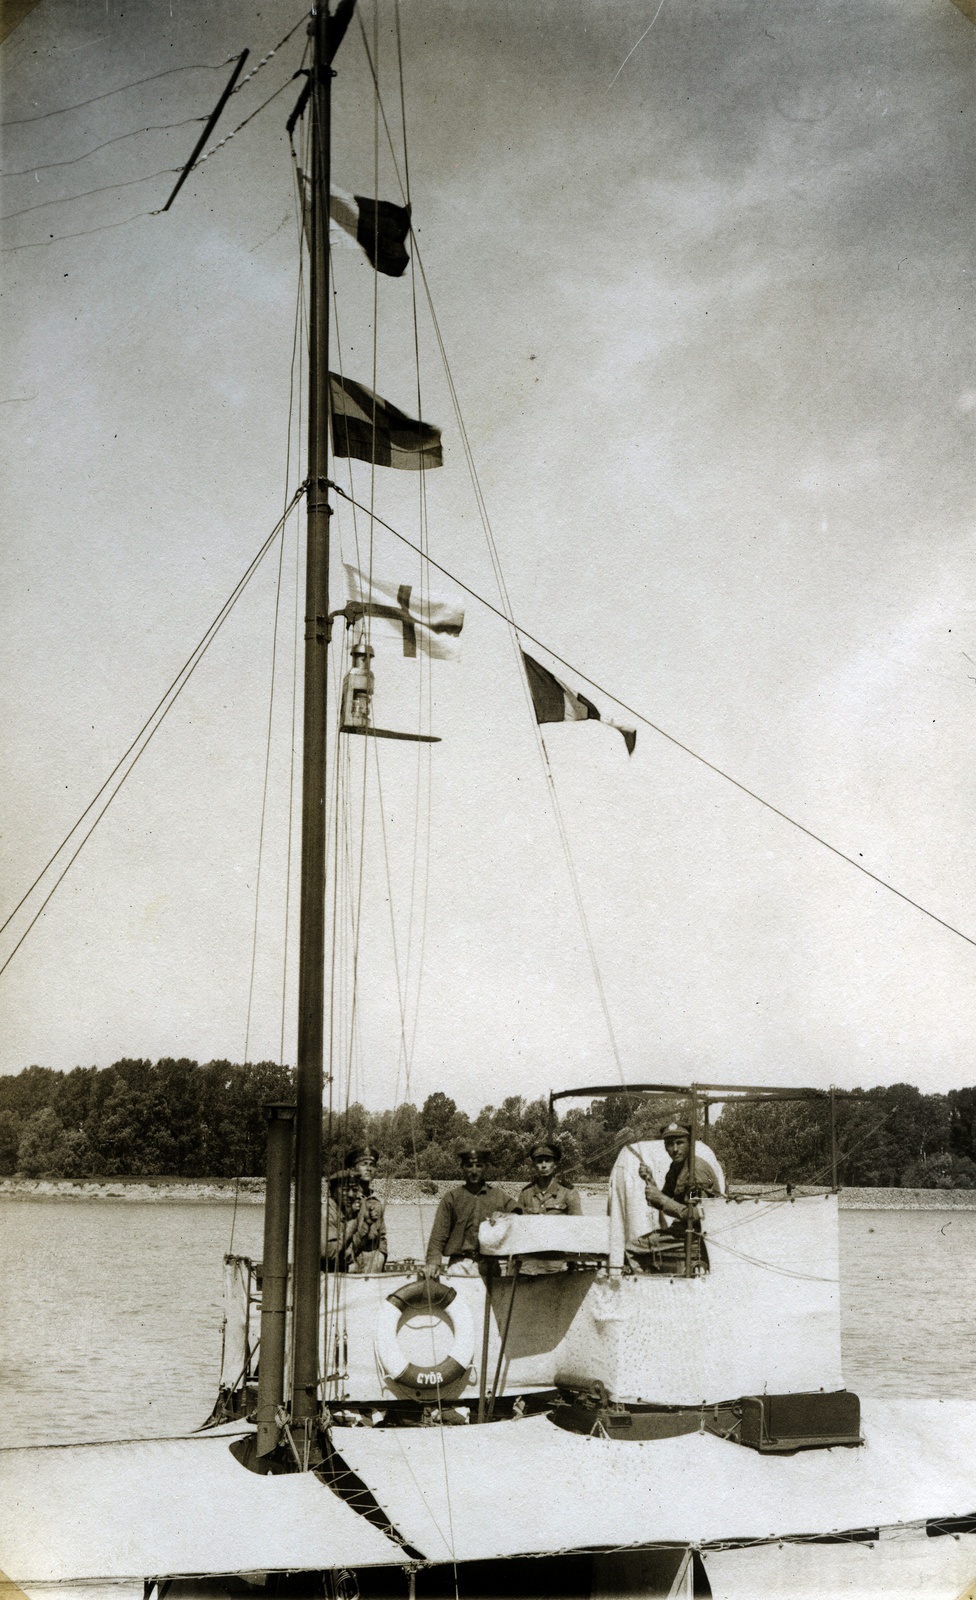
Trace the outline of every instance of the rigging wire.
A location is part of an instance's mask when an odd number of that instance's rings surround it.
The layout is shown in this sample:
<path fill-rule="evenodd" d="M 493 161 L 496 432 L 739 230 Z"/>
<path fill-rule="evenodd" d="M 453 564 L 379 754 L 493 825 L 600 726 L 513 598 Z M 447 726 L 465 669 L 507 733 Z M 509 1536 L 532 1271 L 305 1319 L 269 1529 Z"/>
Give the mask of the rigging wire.
<path fill-rule="evenodd" d="M 110 806 L 175 703 L 284 527 L 285 521 L 304 491 L 304 485 L 300 485 L 285 512 L 265 541 L 138 733 L 42 870 L 0 927 L 1 934 L 38 885 L 134 751 L 133 758 L 87 830 L 40 906 L 0 967 L 0 975 L 5 971 Z"/>
<path fill-rule="evenodd" d="M 278 633 L 281 605 L 285 542 L 283 537 L 280 542 L 275 594 L 275 601 L 271 649 L 271 667 L 269 691 L 264 768 L 258 839 L 251 955 L 245 1025 L 244 1064 L 248 1064 L 257 954 L 260 899 L 264 857 L 264 841 L 270 771 L 276 677 Z M 289 405 L 289 433 L 291 420 L 291 405 Z"/>
<path fill-rule="evenodd" d="M 292 647 L 291 713 L 286 858 L 279 1061 L 284 1063 L 288 963 L 290 948 L 292 865 L 296 784 L 296 758 L 301 580 L 301 539 L 296 534 L 295 547 L 295 574 Z M 295 207 L 299 249 L 299 292 L 297 303 L 299 322 L 298 335 L 293 353 L 293 364 L 297 359 L 298 375 L 297 389 L 298 397 L 297 427 L 299 471 L 301 472 L 301 450 L 304 392 L 302 359 L 307 337 L 305 296 L 304 292 L 303 217 L 300 209 Z M 293 184 L 293 197 L 298 195 Z"/>
<path fill-rule="evenodd" d="M 877 884 L 970 945 L 976 946 L 976 940 L 846 854 L 823 837 L 712 762 L 564 657 L 551 646 L 514 621 L 514 626 L 521 637 L 543 649 L 558 663 L 641 723 L 744 794 L 860 872 Z M 432 566 L 488 610 L 506 622 L 511 622 L 507 614 L 441 564 L 423 552 L 404 535 L 379 516 L 376 521 L 395 537 L 422 556 Z M 335 493 L 351 499 L 338 484 L 332 484 Z M 366 512 L 368 508 L 357 502 L 360 510 Z"/>
<path fill-rule="evenodd" d="M 349 1106 L 359 1010 L 359 989 L 358 984 L 363 898 L 366 831 L 368 740 L 364 738 L 362 755 L 359 847 L 356 880 L 352 953 L 352 981 L 350 1001 L 349 1042 L 346 1071 L 345 1110 Z M 374 528 L 372 512 L 375 502 L 376 478 L 376 407 L 373 403 L 370 475 L 370 507 L 367 575 L 370 594 L 373 580 Z M 378 339 L 378 276 L 374 267 L 373 280 L 372 352 L 371 380 L 374 393 L 377 385 Z M 378 140 L 377 103 L 374 98 L 374 175 L 378 159 Z M 363 636 L 367 649 L 370 644 L 372 618 L 368 615 L 364 620 Z M 378 14 L 374 9 L 374 29 L 378 31 Z M 359 13 L 360 29 L 364 27 Z"/>
<path fill-rule="evenodd" d="M 544 740 L 535 714 L 512 606 L 484 495 L 481 486 L 458 395 L 416 236 L 411 228 L 413 251 L 420 272 L 478 510 L 501 603 L 513 652 L 517 676 L 521 686 L 551 804 L 573 898 L 577 911 L 615 1066 L 622 1084 L 626 1076 L 614 1028 L 567 829 L 560 808 L 555 783 Z M 407 198 L 380 92 L 377 66 L 371 57 L 363 23 L 360 15 L 360 30 L 374 86 L 375 100 L 382 118 L 402 198 Z"/>
<path fill-rule="evenodd" d="M 166 69 L 144 78 L 136 80 L 69 106 L 30 117 L 6 120 L 0 123 L 0 129 L 27 125 L 88 106 L 132 88 L 141 86 L 168 76 L 185 72 L 199 70 L 220 70 L 237 59 L 239 53 L 235 53 L 218 64 L 194 64 Z"/>
<path fill-rule="evenodd" d="M 428 920 L 432 834 L 432 804 L 433 770 L 431 746 L 420 744 L 417 749 L 417 765 L 415 785 L 414 826 L 406 958 L 406 981 L 409 987 L 413 949 L 416 895 L 422 803 L 424 812 L 424 834 L 420 926 L 416 958 L 417 988 L 410 1042 L 404 1063 L 407 1092 L 419 1023 Z M 405 195 L 408 214 L 412 206 L 399 0 L 395 0 L 394 10 Z M 433 683 L 432 662 L 428 659 L 425 676 L 421 656 L 418 689 L 418 731 L 430 730 L 433 724 Z M 424 421 L 420 376 L 419 322 L 415 263 L 411 256 L 410 267 L 411 301 L 418 421 Z M 420 547 L 426 553 L 429 549 L 429 526 L 426 470 L 422 460 L 419 476 L 419 511 Z M 428 563 L 421 560 L 421 599 L 429 598 Z M 424 805 L 421 798 L 424 785 L 426 790 Z M 423 702 L 426 675 L 426 708 Z"/>
<path fill-rule="evenodd" d="M 26 168 L 3 172 L 0 176 L 4 179 L 32 175 L 36 173 L 77 164 L 98 152 L 114 144 L 139 135 L 156 131 L 169 131 L 193 124 L 206 122 L 206 117 L 198 116 L 167 124 L 140 127 L 106 140 L 80 155 L 60 161 L 34 164 Z"/>
<path fill-rule="evenodd" d="M 708 1247 L 714 1246 L 750 1264 L 776 1274 L 801 1281 L 820 1282 L 834 1284 L 839 1284 L 840 1278 L 807 1273 L 757 1258 L 713 1236 L 710 1231 L 705 1235 Z"/>
<path fill-rule="evenodd" d="M 307 10 L 289 31 L 240 81 L 232 91 L 232 95 L 239 93 L 264 67 L 307 21 L 311 14 Z"/>
<path fill-rule="evenodd" d="M 459 585 L 462 589 L 512 626 L 526 639 L 544 649 L 557 661 L 660 736 L 768 810 L 880 886 L 948 931 L 976 948 L 976 939 L 921 904 L 747 786 L 633 707 L 514 622 L 508 615 L 458 579 L 441 565 L 419 551 L 424 559 Z M 417 236 L 411 228 L 411 241 L 421 275 L 455 410 L 479 508 L 484 505 L 470 456 L 459 405 L 429 287 Z M 402 197 L 405 193 L 385 112 L 380 101 L 384 125 Z M 418 548 L 382 519 L 376 520 L 414 550 Z M 376 94 L 379 98 L 379 86 L 370 62 Z M 344 493 L 336 484 L 336 492 Z M 484 507 L 482 517 L 488 516 Z"/>
<path fill-rule="evenodd" d="M 0 215 L 0 223 L 6 222 L 51 206 L 71 203 L 103 193 L 134 186 L 151 181 L 156 178 L 178 172 L 178 168 L 160 170 L 142 177 L 102 186 L 74 195 L 42 201 L 34 205 Z"/>
<path fill-rule="evenodd" d="M 246 1018 L 244 1062 L 248 1062 L 257 955 L 260 894 L 264 855 L 264 841 L 270 771 L 274 705 L 277 676 L 278 639 L 284 566 L 285 540 L 283 536 L 280 542 L 271 651 L 271 662 L 265 759 L 258 843 L 252 945 Z M 299 265 L 296 288 L 296 300 L 289 377 L 289 400 L 286 430 L 286 460 L 283 499 L 286 508 L 288 501 L 288 487 L 291 475 L 292 427 L 295 404 L 295 371 L 301 322 L 304 260 L 299 233 Z M 285 938 L 287 942 L 287 893 L 286 889 Z"/>
<path fill-rule="evenodd" d="M 0 247 L 0 253 L 11 253 L 17 251 L 42 247 L 48 247 L 52 244 L 66 240 L 89 236 L 102 231 L 106 231 L 126 226 L 141 218 L 159 215 L 157 210 L 143 210 L 119 221 L 98 225 L 91 228 L 60 235 L 51 235 L 46 239 L 31 241 L 16 245 Z"/>
<path fill-rule="evenodd" d="M 267 108 L 302 72 L 300 68 L 288 78 L 263 102 L 233 129 L 200 157 L 189 170 L 193 171 L 197 170 Z"/>

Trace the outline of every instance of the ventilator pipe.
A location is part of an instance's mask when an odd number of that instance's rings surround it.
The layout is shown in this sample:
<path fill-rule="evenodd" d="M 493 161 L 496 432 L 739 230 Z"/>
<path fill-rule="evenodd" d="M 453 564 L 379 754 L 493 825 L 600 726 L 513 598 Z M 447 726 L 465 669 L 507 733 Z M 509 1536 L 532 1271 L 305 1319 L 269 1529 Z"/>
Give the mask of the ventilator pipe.
<path fill-rule="evenodd" d="M 280 1435 L 276 1418 L 283 1401 L 293 1129 L 296 1107 L 288 1104 L 272 1103 L 263 1107 L 268 1121 L 259 1374 L 257 1413 L 257 1457 L 266 1456 L 277 1447 Z"/>

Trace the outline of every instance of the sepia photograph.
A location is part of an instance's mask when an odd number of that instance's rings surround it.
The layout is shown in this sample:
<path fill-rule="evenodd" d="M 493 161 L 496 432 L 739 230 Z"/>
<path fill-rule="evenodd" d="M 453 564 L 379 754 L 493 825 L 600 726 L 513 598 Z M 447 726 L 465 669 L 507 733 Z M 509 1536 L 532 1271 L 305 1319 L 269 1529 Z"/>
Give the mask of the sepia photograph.
<path fill-rule="evenodd" d="M 0 802 L 0 1600 L 976 1600 L 976 150 L 976 0 L 320 0 L 3 0 L 0 4 L 0 670 L 4 780 Z"/>

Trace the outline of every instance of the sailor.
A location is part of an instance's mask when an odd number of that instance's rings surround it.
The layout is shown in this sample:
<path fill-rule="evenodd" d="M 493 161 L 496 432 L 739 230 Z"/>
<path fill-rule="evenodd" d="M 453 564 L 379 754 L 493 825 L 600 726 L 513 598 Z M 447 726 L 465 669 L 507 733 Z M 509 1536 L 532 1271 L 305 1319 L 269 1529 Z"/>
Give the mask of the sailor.
<path fill-rule="evenodd" d="M 324 1250 L 321 1267 L 337 1272 L 362 1274 L 381 1271 L 386 1260 L 387 1248 L 382 1202 L 364 1192 L 361 1171 L 348 1166 L 329 1178 L 329 1194 L 324 1221 Z"/>
<path fill-rule="evenodd" d="M 373 1184 L 380 1158 L 379 1151 L 373 1146 L 365 1145 L 348 1150 L 344 1160 L 344 1167 L 358 1179 L 363 1201 L 360 1209 L 362 1220 L 366 1230 L 366 1243 L 364 1253 L 371 1252 L 375 1263 L 365 1270 L 376 1271 L 383 1269 L 388 1253 L 388 1249 L 384 1215 L 385 1203 L 374 1193 Z"/>
<path fill-rule="evenodd" d="M 491 1155 L 486 1149 L 472 1147 L 459 1150 L 458 1157 L 464 1180 L 462 1184 L 446 1192 L 439 1201 L 427 1246 L 425 1272 L 428 1277 L 439 1275 L 444 1254 L 448 1257 L 448 1276 L 476 1276 L 478 1272 L 479 1247 L 478 1234 L 480 1223 L 502 1213 L 517 1210 L 516 1204 L 502 1190 L 487 1183 L 486 1174 Z"/>
<path fill-rule="evenodd" d="M 655 1184 L 651 1170 L 642 1164 L 639 1172 L 645 1183 L 645 1195 L 649 1207 L 654 1207 L 665 1216 L 677 1220 L 666 1226 L 671 1236 L 683 1236 L 687 1219 L 699 1215 L 691 1197 L 691 1190 L 702 1196 L 716 1196 L 719 1192 L 719 1182 L 716 1174 L 708 1162 L 696 1155 L 693 1178 L 689 1168 L 691 1133 L 689 1125 L 672 1122 L 660 1132 L 671 1163 L 660 1190 Z"/>
<path fill-rule="evenodd" d="M 562 1162 L 562 1150 L 557 1140 L 536 1142 L 529 1152 L 534 1171 L 534 1181 L 523 1188 L 518 1197 L 517 1206 L 522 1213 L 527 1215 L 554 1214 L 580 1215 L 582 1210 L 580 1196 L 575 1188 L 560 1181 L 558 1170 Z"/>

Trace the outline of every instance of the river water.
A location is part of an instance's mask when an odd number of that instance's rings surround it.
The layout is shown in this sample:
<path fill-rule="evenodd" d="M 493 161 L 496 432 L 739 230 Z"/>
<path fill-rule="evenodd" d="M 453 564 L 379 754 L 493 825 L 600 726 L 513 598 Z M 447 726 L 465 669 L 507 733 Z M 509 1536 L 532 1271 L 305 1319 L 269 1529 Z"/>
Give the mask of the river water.
<path fill-rule="evenodd" d="M 220 1354 L 222 1257 L 231 1245 L 239 1253 L 261 1255 L 262 1208 L 214 1203 L 4 1199 L 0 1200 L 0 1272 L 4 1288 L 0 1308 L 0 1446 L 174 1435 L 197 1427 L 208 1415 L 215 1397 Z M 845 1380 L 862 1395 L 976 1399 L 976 1343 L 972 1325 L 976 1300 L 976 1210 L 858 1209 L 840 1213 L 842 1337 Z M 391 1253 L 397 1257 L 420 1256 L 433 1205 L 428 1201 L 388 1206 Z"/>

